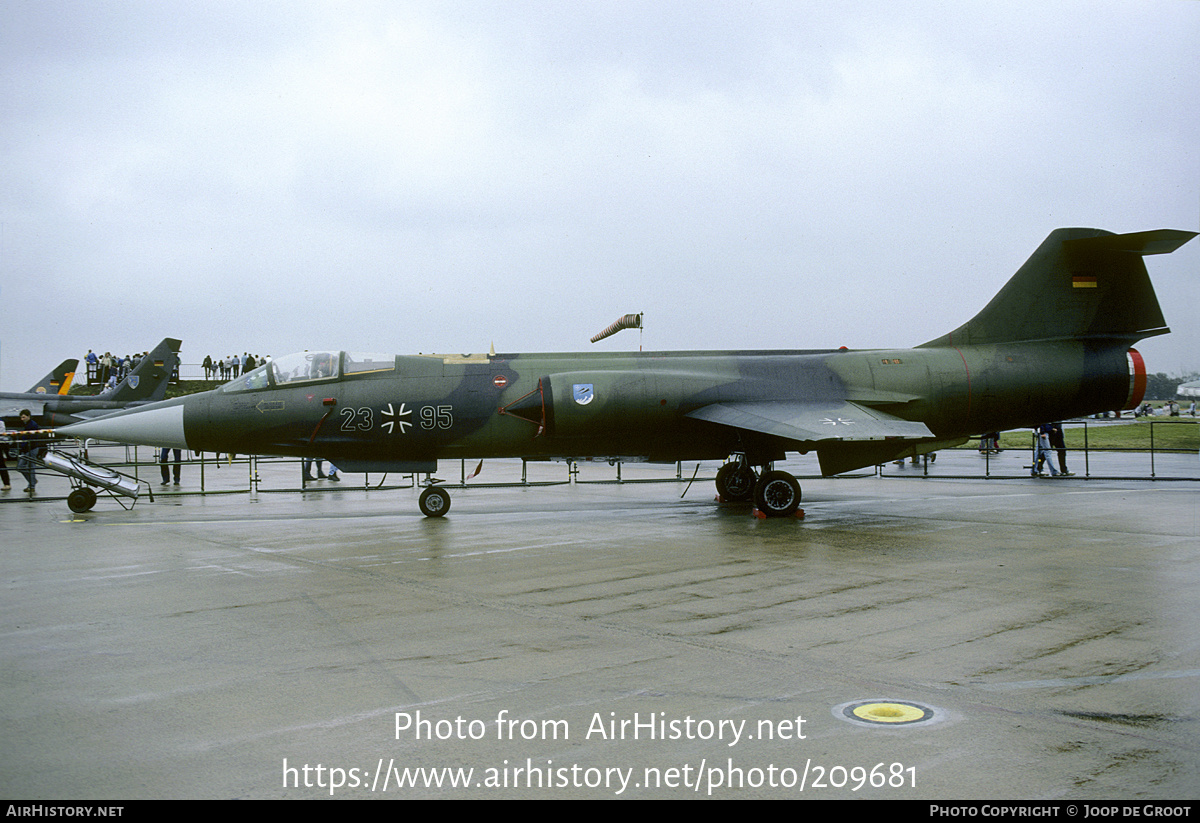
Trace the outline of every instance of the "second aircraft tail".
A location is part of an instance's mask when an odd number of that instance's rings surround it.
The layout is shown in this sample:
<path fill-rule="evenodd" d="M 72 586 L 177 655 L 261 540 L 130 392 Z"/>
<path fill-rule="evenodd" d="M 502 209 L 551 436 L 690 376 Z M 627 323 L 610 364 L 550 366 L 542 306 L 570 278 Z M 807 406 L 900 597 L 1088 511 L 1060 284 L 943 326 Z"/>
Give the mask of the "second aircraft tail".
<path fill-rule="evenodd" d="M 148 354 L 144 357 L 125 379 L 121 381 L 105 399 L 126 402 L 144 401 L 149 402 L 164 399 L 168 382 L 178 367 L 179 361 L 180 340 L 168 338 L 162 341 Z"/>
<path fill-rule="evenodd" d="M 79 362 L 77 359 L 68 359 L 59 364 L 52 372 L 46 375 L 29 389 L 28 393 L 44 394 L 48 396 L 55 395 L 64 395 L 68 393 L 70 387 Z"/>

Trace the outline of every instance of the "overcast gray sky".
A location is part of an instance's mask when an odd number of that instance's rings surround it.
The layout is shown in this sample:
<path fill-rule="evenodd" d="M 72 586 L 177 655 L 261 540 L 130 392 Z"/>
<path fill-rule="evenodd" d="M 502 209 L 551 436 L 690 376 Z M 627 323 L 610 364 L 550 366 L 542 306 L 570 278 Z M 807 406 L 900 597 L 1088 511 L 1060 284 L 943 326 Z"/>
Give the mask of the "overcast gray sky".
<path fill-rule="evenodd" d="M 626 312 L 646 312 L 645 349 L 911 346 L 939 336 L 975 314 L 1054 227 L 1093 226 L 1119 232 L 1200 226 L 1200 3 L 1183 0 L 988 2 L 330 2 L 0 2 L 0 388 L 23 391 L 58 361 L 93 349 L 124 354 L 179 336 L 186 364 L 241 351 L 278 355 L 311 347 L 395 353 L 636 349 L 640 335 L 627 331 L 593 347 L 589 337 Z M 1141 344 L 1150 371 L 1200 370 L 1200 240 L 1171 255 L 1146 259 L 1173 334 Z"/>

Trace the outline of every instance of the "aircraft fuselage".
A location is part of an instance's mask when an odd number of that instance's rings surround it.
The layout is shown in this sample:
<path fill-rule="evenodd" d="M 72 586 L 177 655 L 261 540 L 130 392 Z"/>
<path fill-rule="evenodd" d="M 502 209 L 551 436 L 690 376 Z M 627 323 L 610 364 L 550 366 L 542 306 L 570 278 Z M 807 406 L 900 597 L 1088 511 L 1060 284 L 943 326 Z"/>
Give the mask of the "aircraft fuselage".
<path fill-rule="evenodd" d="M 712 404 L 745 402 L 764 397 L 835 409 L 847 399 L 907 421 L 924 421 L 935 439 L 944 440 L 1123 407 L 1131 401 L 1131 372 L 1126 350 L 1065 341 L 976 347 L 855 351 L 562 354 L 398 356 L 391 367 L 292 384 L 270 381 L 259 389 L 253 374 L 213 391 L 187 398 L 181 424 L 187 447 L 195 450 L 321 457 L 351 465 L 362 463 L 430 464 L 440 458 L 520 457 L 533 459 L 605 457 L 657 461 L 722 458 L 733 452 L 749 453 L 755 463 L 781 458 L 784 451 L 821 449 L 826 437 L 792 438 L 716 425 L 687 415 Z M 846 436 L 835 418 L 828 423 L 830 446 Z"/>

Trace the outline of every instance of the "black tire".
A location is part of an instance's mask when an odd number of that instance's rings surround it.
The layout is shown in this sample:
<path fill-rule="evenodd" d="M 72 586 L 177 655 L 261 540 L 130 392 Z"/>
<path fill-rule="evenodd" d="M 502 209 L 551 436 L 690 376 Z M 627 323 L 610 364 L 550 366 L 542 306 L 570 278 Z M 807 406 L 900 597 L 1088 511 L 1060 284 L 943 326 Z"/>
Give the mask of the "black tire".
<path fill-rule="evenodd" d="M 748 501 L 753 497 L 755 488 L 758 478 L 752 468 L 742 463 L 726 463 L 718 472 L 715 481 L 718 493 L 723 500 L 734 501 Z"/>
<path fill-rule="evenodd" d="M 801 489 L 795 477 L 784 471 L 769 471 L 764 474 L 754 490 L 754 498 L 758 510 L 769 517 L 786 517 L 796 513 L 801 499 Z"/>
<path fill-rule="evenodd" d="M 448 493 L 444 489 L 437 487 L 428 487 L 420 494 L 418 502 L 421 512 L 428 517 L 441 517 L 445 515 L 451 506 L 451 499 Z"/>
<path fill-rule="evenodd" d="M 96 502 L 97 496 L 94 490 L 85 487 L 75 489 L 69 493 L 67 500 L 69 508 L 76 513 L 83 513 L 92 509 Z"/>

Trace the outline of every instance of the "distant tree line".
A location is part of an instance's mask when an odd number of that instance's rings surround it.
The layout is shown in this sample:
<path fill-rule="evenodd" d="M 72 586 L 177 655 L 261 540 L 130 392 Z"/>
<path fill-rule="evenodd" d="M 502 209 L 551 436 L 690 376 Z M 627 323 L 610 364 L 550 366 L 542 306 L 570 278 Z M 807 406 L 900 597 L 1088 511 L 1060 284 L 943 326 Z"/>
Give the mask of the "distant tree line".
<path fill-rule="evenodd" d="M 1146 400 L 1165 401 L 1175 398 L 1178 384 L 1200 380 L 1200 373 L 1193 372 L 1181 375 L 1171 376 L 1162 372 L 1147 375 L 1147 386 L 1145 396 Z"/>

